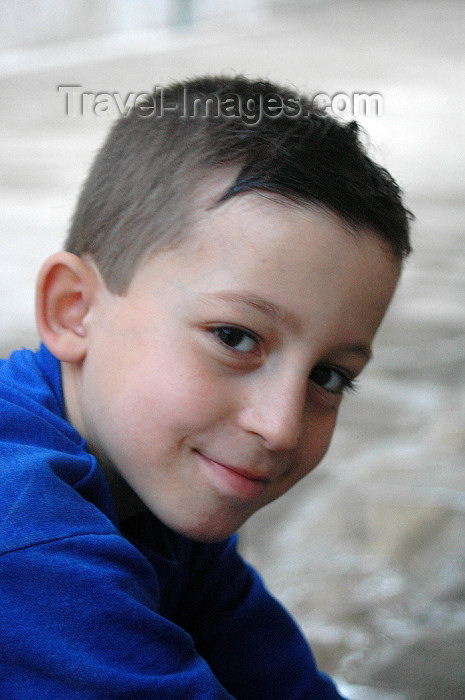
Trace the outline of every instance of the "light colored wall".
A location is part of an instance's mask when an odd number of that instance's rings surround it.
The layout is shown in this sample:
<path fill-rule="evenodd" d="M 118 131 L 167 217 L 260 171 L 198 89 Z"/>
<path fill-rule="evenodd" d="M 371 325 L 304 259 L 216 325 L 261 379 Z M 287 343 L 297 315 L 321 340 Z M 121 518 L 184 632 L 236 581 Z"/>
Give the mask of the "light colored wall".
<path fill-rule="evenodd" d="M 0 50 L 28 47 L 50 42 L 65 41 L 112 33 L 118 33 L 147 28 L 156 28 L 169 25 L 185 25 L 201 20 L 224 16 L 225 20 L 230 16 L 253 11 L 268 4 L 267 0 L 1 0 L 0 5 Z"/>

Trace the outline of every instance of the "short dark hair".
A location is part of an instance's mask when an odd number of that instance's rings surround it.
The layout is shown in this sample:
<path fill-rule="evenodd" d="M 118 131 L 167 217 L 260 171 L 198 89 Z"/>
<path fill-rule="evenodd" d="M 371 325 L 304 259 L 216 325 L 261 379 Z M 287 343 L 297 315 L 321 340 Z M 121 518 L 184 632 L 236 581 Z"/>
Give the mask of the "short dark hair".
<path fill-rule="evenodd" d="M 253 191 L 272 193 L 300 203 L 310 203 L 335 213 L 352 229 L 371 231 L 387 243 L 396 257 L 402 259 L 410 252 L 409 233 L 410 214 L 403 205 L 399 187 L 387 171 L 372 161 L 361 141 L 359 126 L 354 122 L 344 123 L 312 104 L 311 100 L 287 88 L 264 81 L 235 77 L 213 76 L 177 83 L 146 96 L 115 124 L 91 169 L 80 196 L 66 243 L 66 249 L 78 255 L 90 254 L 99 269 L 108 288 L 115 293 L 124 293 L 138 265 L 152 251 L 174 243 L 184 234 L 189 215 L 195 208 L 194 194 L 199 184 L 222 168 L 234 166 L 240 170 L 232 186 L 219 198 L 219 203 L 241 193 Z"/>

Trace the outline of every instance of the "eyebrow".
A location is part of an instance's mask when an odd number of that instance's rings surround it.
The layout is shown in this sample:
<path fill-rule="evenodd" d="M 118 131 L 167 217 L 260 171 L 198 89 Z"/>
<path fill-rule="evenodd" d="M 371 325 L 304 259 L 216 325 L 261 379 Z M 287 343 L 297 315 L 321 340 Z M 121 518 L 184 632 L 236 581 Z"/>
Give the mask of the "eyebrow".
<path fill-rule="evenodd" d="M 297 329 L 301 326 L 300 322 L 294 314 L 284 307 L 277 305 L 272 302 L 268 301 L 253 293 L 242 293 L 234 291 L 220 291 L 212 293 L 205 293 L 200 295 L 200 300 L 213 301 L 217 300 L 236 303 L 259 310 L 267 316 L 273 321 L 282 323 L 292 329 Z M 333 354 L 343 353 L 347 353 L 361 356 L 368 361 L 372 358 L 372 351 L 370 347 L 363 343 L 356 342 L 352 343 L 342 343 L 335 348 Z"/>
<path fill-rule="evenodd" d="M 292 328 L 297 328 L 300 324 L 295 315 L 288 310 L 264 299 L 253 293 L 243 293 L 232 291 L 223 291 L 225 292 L 206 293 L 201 295 L 201 297 L 210 300 L 221 300 L 236 303 L 259 310 L 274 321 L 279 321 Z"/>
<path fill-rule="evenodd" d="M 342 343 L 334 349 L 334 354 L 341 353 L 345 353 L 362 356 L 367 361 L 371 360 L 373 356 L 373 353 L 370 347 L 362 343 L 348 343 L 346 344 Z"/>

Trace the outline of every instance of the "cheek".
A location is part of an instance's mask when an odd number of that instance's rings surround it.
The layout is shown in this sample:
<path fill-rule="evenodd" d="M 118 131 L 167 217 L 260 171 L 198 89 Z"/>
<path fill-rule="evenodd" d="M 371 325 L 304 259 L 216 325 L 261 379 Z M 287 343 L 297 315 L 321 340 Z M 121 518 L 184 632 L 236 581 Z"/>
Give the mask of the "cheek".
<path fill-rule="evenodd" d="M 327 452 L 335 426 L 337 415 L 337 408 L 334 412 L 324 417 L 319 417 L 319 421 L 314 419 L 309 421 L 302 432 L 301 439 L 297 450 L 294 456 L 294 460 L 284 478 L 279 481 L 276 488 L 271 495 L 270 501 L 274 500 L 283 495 L 314 469 L 315 469 Z"/>
<path fill-rule="evenodd" d="M 321 461 L 325 455 L 329 447 L 334 430 L 337 418 L 337 408 L 330 411 L 311 416 L 302 433 L 301 441 L 298 449 L 295 474 L 295 483 L 312 471 Z"/>
<path fill-rule="evenodd" d="M 181 439 L 203 428 L 214 420 L 220 418 L 226 408 L 224 398 L 227 394 L 218 379 L 200 362 L 196 356 L 186 352 L 180 354 L 175 352 L 170 347 L 169 352 L 152 350 L 150 361 L 141 359 L 126 368 L 126 374 L 112 377 L 106 387 L 106 394 L 110 405 L 108 411 L 113 414 L 114 424 L 125 428 L 140 445 L 154 443 L 169 431 L 173 438 Z"/>

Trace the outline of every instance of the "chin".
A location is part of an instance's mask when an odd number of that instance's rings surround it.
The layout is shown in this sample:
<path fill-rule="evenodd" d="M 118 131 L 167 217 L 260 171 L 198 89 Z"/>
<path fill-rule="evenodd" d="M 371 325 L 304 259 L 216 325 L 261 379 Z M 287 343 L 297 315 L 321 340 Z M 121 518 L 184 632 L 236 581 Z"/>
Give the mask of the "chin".
<path fill-rule="evenodd" d="M 211 519 L 207 522 L 175 522 L 171 523 L 167 522 L 165 524 L 177 533 L 191 540 L 202 543 L 214 543 L 223 541 L 235 533 L 243 524 L 247 518 L 239 519 L 236 521 L 227 523 L 218 518 L 218 520 Z"/>
<path fill-rule="evenodd" d="M 182 528 L 180 529 L 174 528 L 176 532 L 194 541 L 201 543 L 213 543 L 220 542 L 226 539 L 236 532 L 237 528 L 213 527 L 208 529 L 200 527 L 192 527 L 190 528 Z"/>

